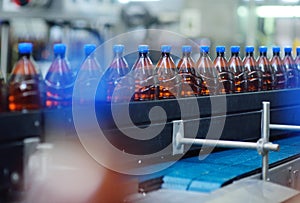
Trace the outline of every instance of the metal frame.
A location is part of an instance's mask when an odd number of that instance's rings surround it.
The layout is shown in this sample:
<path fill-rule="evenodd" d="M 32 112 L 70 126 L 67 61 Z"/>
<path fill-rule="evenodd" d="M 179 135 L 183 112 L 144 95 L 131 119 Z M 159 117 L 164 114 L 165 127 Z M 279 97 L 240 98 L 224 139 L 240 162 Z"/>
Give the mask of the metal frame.
<path fill-rule="evenodd" d="M 269 166 L 269 151 L 279 151 L 280 146 L 269 141 L 270 129 L 289 130 L 300 130 L 300 126 L 286 125 L 274 124 L 270 124 L 270 102 L 262 102 L 263 105 L 261 123 L 261 138 L 256 142 L 247 142 L 237 141 L 219 140 L 191 138 L 185 138 L 184 133 L 184 120 L 179 120 L 173 121 L 173 155 L 180 154 L 184 153 L 184 144 L 191 145 L 199 145 L 216 147 L 227 148 L 234 148 L 255 149 L 262 157 L 262 180 L 267 181 L 269 180 L 268 176 Z"/>

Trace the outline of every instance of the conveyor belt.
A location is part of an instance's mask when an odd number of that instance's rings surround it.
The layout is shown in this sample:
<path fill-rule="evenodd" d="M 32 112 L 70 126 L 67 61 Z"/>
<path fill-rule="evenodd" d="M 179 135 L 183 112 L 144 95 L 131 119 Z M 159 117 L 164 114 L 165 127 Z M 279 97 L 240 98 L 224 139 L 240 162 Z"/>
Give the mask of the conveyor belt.
<path fill-rule="evenodd" d="M 163 181 L 161 187 L 167 189 L 186 190 L 204 192 L 210 192 L 219 188 L 224 185 L 229 183 L 236 179 L 249 175 L 252 173 L 256 173 L 260 171 L 261 163 L 261 157 L 255 150 L 234 149 L 217 152 L 211 154 L 203 160 L 199 160 L 198 156 L 190 158 L 183 159 L 177 162 L 169 168 L 159 173 L 146 177 L 148 178 L 143 177 L 144 184 L 140 184 L 146 191 L 148 186 L 153 187 L 153 184 L 157 184 L 161 183 L 161 176 Z M 291 159 L 300 154 L 300 136 L 294 136 L 272 142 L 280 144 L 280 152 L 270 152 L 269 163 L 273 166 Z"/>

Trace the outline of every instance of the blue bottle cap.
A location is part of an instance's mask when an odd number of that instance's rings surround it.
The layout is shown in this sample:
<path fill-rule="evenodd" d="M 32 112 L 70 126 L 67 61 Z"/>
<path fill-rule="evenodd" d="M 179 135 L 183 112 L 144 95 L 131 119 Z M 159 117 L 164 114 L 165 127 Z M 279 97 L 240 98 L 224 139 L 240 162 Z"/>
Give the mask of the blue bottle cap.
<path fill-rule="evenodd" d="M 32 51 L 33 47 L 32 43 L 19 43 L 18 46 L 18 50 L 20 54 L 30 54 Z"/>
<path fill-rule="evenodd" d="M 225 52 L 225 46 L 216 46 L 216 52 Z"/>
<path fill-rule="evenodd" d="M 143 53 L 148 53 L 149 51 L 149 46 L 147 45 L 139 45 L 138 48 L 138 52 Z"/>
<path fill-rule="evenodd" d="M 161 52 L 163 52 L 170 53 L 171 51 L 171 46 L 169 45 L 162 45 L 161 48 Z"/>
<path fill-rule="evenodd" d="M 188 52 L 188 53 L 192 52 L 192 46 L 187 45 L 183 45 L 185 46 L 182 46 L 182 52 L 186 52 L 184 53 Z"/>
<path fill-rule="evenodd" d="M 210 48 L 208 47 L 210 46 L 200 46 L 200 52 L 204 52 L 208 53 Z"/>
<path fill-rule="evenodd" d="M 252 46 L 246 46 L 245 49 L 246 54 L 247 53 L 252 52 L 254 52 L 254 47 Z"/>
<path fill-rule="evenodd" d="M 232 53 L 236 53 L 240 52 L 240 46 L 231 46 L 231 51 Z"/>
<path fill-rule="evenodd" d="M 280 47 L 278 46 L 273 46 L 272 49 L 274 53 L 279 53 L 280 51 Z"/>
<path fill-rule="evenodd" d="M 94 44 L 88 44 L 84 45 L 84 47 L 85 55 L 88 56 L 96 49 L 96 45 Z"/>
<path fill-rule="evenodd" d="M 259 50 L 261 53 L 266 53 L 267 51 L 267 47 L 265 46 L 261 46 L 260 45 Z"/>
<path fill-rule="evenodd" d="M 60 55 L 60 54 L 64 55 L 66 50 L 66 45 L 64 44 L 59 43 L 61 44 L 55 44 L 53 48 L 54 52 L 54 54 L 56 54 Z"/>
<path fill-rule="evenodd" d="M 120 44 L 116 45 L 114 45 L 113 48 L 113 52 L 116 53 L 122 53 L 124 50 L 124 45 Z"/>
<path fill-rule="evenodd" d="M 284 47 L 284 51 L 285 53 L 289 53 L 292 52 L 292 47 L 288 46 L 286 47 Z"/>
<path fill-rule="evenodd" d="M 300 53 L 300 47 L 296 47 L 296 52 L 299 53 Z"/>

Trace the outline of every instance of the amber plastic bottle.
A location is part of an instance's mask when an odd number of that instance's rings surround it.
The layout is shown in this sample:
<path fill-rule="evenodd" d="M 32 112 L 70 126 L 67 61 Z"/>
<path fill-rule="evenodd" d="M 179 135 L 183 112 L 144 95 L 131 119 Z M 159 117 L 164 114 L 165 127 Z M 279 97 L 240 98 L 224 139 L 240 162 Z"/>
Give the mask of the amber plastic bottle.
<path fill-rule="evenodd" d="M 148 55 L 149 53 L 149 46 L 147 45 L 139 45 L 138 50 L 139 54 L 138 58 L 134 64 L 132 69 L 131 72 L 134 78 L 135 84 L 135 92 L 133 98 L 134 101 L 141 101 L 152 100 L 156 99 L 156 94 L 157 94 L 155 81 L 154 74 L 154 67 L 152 62 Z"/>
<path fill-rule="evenodd" d="M 2 72 L 0 68 L 0 112 L 4 112 L 7 111 L 7 88 Z"/>
<path fill-rule="evenodd" d="M 32 43 L 21 43 L 18 45 L 19 55 L 19 59 L 16 63 L 9 78 L 8 83 L 8 106 L 10 111 L 15 111 L 34 110 L 42 108 L 40 96 L 40 91 L 39 76 L 34 65 L 30 59 L 30 56 L 32 52 Z"/>
<path fill-rule="evenodd" d="M 295 66 L 295 63 L 292 56 L 292 48 L 290 47 L 285 47 L 284 49 L 285 55 L 282 61 L 284 67 L 286 72 L 287 77 L 286 86 L 288 88 L 296 88 L 298 85 L 298 73 Z"/>
<path fill-rule="evenodd" d="M 247 74 L 248 82 L 248 91 L 250 92 L 261 91 L 263 86 L 262 73 L 259 69 L 256 61 L 254 58 L 254 47 L 252 46 L 246 46 L 245 50 L 246 54 L 244 59 L 243 62 L 244 67 Z"/>
<path fill-rule="evenodd" d="M 217 46 L 216 49 L 216 53 L 217 55 L 213 63 L 215 68 L 218 70 L 218 74 L 220 85 L 220 93 L 223 94 L 229 94 L 234 93 L 235 89 L 234 77 L 233 73 L 229 69 L 227 61 L 225 57 L 225 46 Z"/>
<path fill-rule="evenodd" d="M 286 80 L 287 82 L 286 74 L 285 70 L 282 64 L 282 61 L 280 55 L 280 47 L 276 46 L 272 47 L 273 55 L 270 61 L 270 63 L 275 73 L 275 89 L 284 89 L 286 86 Z"/>
<path fill-rule="evenodd" d="M 45 104 L 47 108 L 58 108 L 71 107 L 72 103 L 72 96 L 75 78 L 73 73 L 69 66 L 68 61 L 65 56 L 66 48 L 66 44 L 55 44 L 53 47 L 55 57 L 47 73 L 45 78 L 46 98 L 46 102 Z"/>
<path fill-rule="evenodd" d="M 219 93 L 219 88 L 220 86 L 218 77 L 218 73 L 217 69 L 213 66 L 212 62 L 209 56 L 209 47 L 207 46 L 201 46 L 200 49 L 200 57 L 197 62 L 196 65 L 196 70 L 200 75 L 200 76 L 203 80 L 203 82 L 201 88 L 201 95 L 206 96 L 211 95 L 215 95 Z"/>
<path fill-rule="evenodd" d="M 85 104 L 94 100 L 92 97 L 91 91 L 98 85 L 98 81 L 101 76 L 102 72 L 103 72 L 96 57 L 94 53 L 93 53 L 96 48 L 96 45 L 92 44 L 87 44 L 84 46 L 85 58 L 85 59 L 80 68 L 80 71 L 77 77 L 78 89 L 77 89 L 73 91 L 78 91 L 80 98 L 81 99 L 77 100 L 80 104 Z"/>
<path fill-rule="evenodd" d="M 267 47 L 265 46 L 260 46 L 259 49 L 260 55 L 257 60 L 257 63 L 259 68 L 262 72 L 262 76 L 263 82 L 262 90 L 266 91 L 267 90 L 271 90 L 275 89 L 275 72 L 270 63 L 267 57 Z"/>
<path fill-rule="evenodd" d="M 200 76 L 195 70 L 195 64 L 191 56 L 192 47 L 190 46 L 182 46 L 182 57 L 178 63 L 177 67 L 179 72 L 179 74 L 181 77 L 181 90 L 180 97 L 184 97 L 197 96 L 200 94 L 201 90 L 201 85 L 203 81 L 202 80 Z"/>
<path fill-rule="evenodd" d="M 172 99 L 176 98 L 180 96 L 180 89 L 181 83 L 177 68 L 170 54 L 171 48 L 171 46 L 167 45 L 162 45 L 161 48 L 161 56 L 156 66 L 157 83 L 158 91 L 158 99 Z"/>
<path fill-rule="evenodd" d="M 298 87 L 300 87 L 300 47 L 296 47 L 296 51 L 295 64 L 296 69 L 298 73 Z"/>
<path fill-rule="evenodd" d="M 103 77 L 102 77 L 100 94 L 101 100 L 108 101 L 106 102 L 111 102 L 112 100 L 112 96 L 119 79 L 124 76 L 128 74 L 130 70 L 128 66 L 128 64 L 123 55 L 124 47 L 124 45 L 114 45 L 113 47 L 114 57 L 109 67 L 104 73 Z M 126 98 L 115 98 L 116 101 L 122 101 Z M 121 94 L 120 97 L 122 97 Z"/>
<path fill-rule="evenodd" d="M 248 84 L 247 75 L 242 61 L 239 55 L 240 49 L 240 47 L 238 46 L 232 46 L 231 49 L 231 58 L 230 58 L 228 63 L 229 69 L 234 75 L 235 91 L 235 93 L 238 93 L 247 92 L 248 88 Z"/>

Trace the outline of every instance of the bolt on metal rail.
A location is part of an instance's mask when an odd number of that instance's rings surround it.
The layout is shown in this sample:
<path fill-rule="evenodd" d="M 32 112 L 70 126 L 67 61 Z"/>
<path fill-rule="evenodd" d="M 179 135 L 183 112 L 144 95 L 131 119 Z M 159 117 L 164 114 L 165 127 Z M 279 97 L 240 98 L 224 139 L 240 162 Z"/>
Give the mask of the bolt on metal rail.
<path fill-rule="evenodd" d="M 184 153 L 184 144 L 191 145 L 199 145 L 216 147 L 225 148 L 234 148 L 255 149 L 262 157 L 262 180 L 267 181 L 269 180 L 268 176 L 269 166 L 269 151 L 279 151 L 280 146 L 269 141 L 270 129 L 291 130 L 300 130 L 300 126 L 274 124 L 270 124 L 270 102 L 262 102 L 263 105 L 261 121 L 261 138 L 256 142 L 231 141 L 227 140 L 197 139 L 199 138 L 184 138 L 184 120 L 179 120 L 173 121 L 173 138 L 172 142 L 173 146 L 173 155 L 180 154 Z"/>

